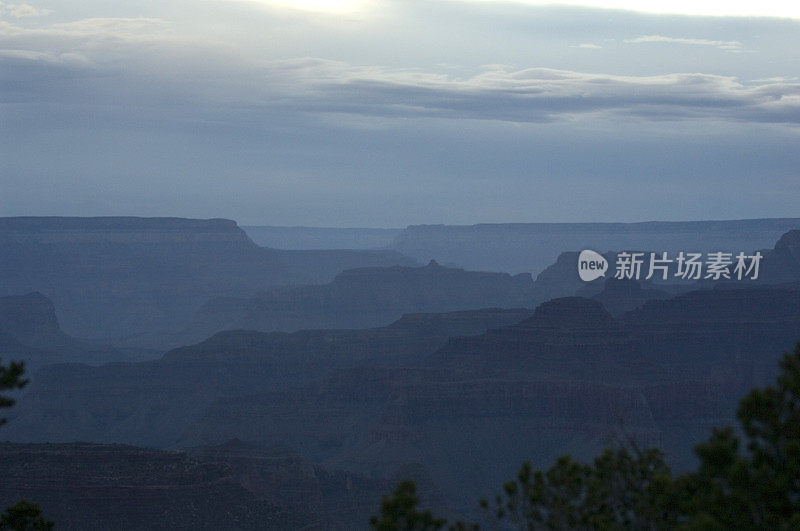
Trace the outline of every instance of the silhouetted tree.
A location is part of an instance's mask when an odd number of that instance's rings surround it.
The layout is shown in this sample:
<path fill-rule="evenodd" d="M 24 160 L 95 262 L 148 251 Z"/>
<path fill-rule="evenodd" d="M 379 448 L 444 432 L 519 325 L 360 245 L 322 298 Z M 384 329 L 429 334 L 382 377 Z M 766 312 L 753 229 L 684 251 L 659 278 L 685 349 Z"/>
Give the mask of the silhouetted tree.
<path fill-rule="evenodd" d="M 731 428 L 713 429 L 710 439 L 695 448 L 700 462 L 696 471 L 673 477 L 659 449 L 640 450 L 633 442 L 606 451 L 589 464 L 583 464 L 563 455 L 548 471 L 534 470 L 529 463 L 524 463 L 515 480 L 508 482 L 492 504 L 482 500 L 481 506 L 506 525 L 522 529 L 639 529 L 644 530 L 673 529 L 699 530 L 756 529 L 763 530 L 800 529 L 800 346 L 799 342 L 792 353 L 786 353 L 780 361 L 780 373 L 774 386 L 753 390 L 741 400 L 737 412 L 745 445 Z M 439 527 L 407 527 L 408 515 L 417 515 L 413 485 L 402 484 L 391 499 L 385 498 L 380 529 L 439 529 L 447 525 L 445 520 L 424 512 L 425 520 Z"/>
<path fill-rule="evenodd" d="M 633 446 L 608 449 L 594 460 L 593 464 L 581 464 L 566 456 L 559 458 L 553 467 L 545 471 L 533 470 L 529 463 L 524 463 L 516 479 L 505 484 L 503 494 L 496 496 L 494 513 L 497 518 L 523 529 L 654 529 L 674 527 L 678 516 L 674 504 L 670 502 L 672 478 L 661 452 L 655 449 L 640 450 Z M 488 509 L 490 504 L 482 499 L 481 506 Z"/>
<path fill-rule="evenodd" d="M 8 366 L 0 365 L 0 392 L 11 390 L 21 389 L 29 382 L 22 378 L 24 371 L 24 362 L 11 362 Z M 0 395 L 0 408 L 8 408 L 14 405 L 15 401 L 7 397 Z M 0 425 L 4 424 L 7 420 L 3 417 L 0 417 Z"/>
<path fill-rule="evenodd" d="M 20 502 L 6 509 L 4 513 L 0 516 L 0 530 L 27 531 L 51 531 L 54 527 L 54 522 L 43 519 L 41 510 L 37 505 L 26 500 L 21 500 Z"/>
<path fill-rule="evenodd" d="M 46 531 L 53 528 L 54 522 L 43 520 L 40 508 L 35 504 L 25 500 L 21 500 L 13 506 L 8 507 L 0 517 L 0 530 L 27 531 Z M 8 366 L 0 365 L 0 391 L 22 389 L 29 381 L 22 378 L 24 371 L 24 362 L 11 362 Z M 0 395 L 0 408 L 8 408 L 14 405 L 15 400 Z M 0 426 L 8 420 L 0 416 Z"/>
<path fill-rule="evenodd" d="M 781 371 L 775 386 L 753 390 L 740 401 L 737 414 L 746 442 L 745 449 L 731 428 L 715 430 L 709 440 L 696 448 L 701 463 L 697 471 L 677 479 L 678 492 L 683 495 L 683 511 L 687 516 L 687 524 L 691 526 L 721 529 L 739 528 L 760 529 L 800 529 L 800 342 L 792 354 L 786 353 L 780 362 Z"/>
<path fill-rule="evenodd" d="M 393 531 L 406 530 L 433 531 L 441 529 L 446 525 L 446 519 L 434 517 L 429 510 L 421 511 L 417 509 L 419 499 L 416 493 L 416 487 L 414 481 L 401 481 L 396 487 L 392 495 L 382 497 L 380 516 L 372 517 L 369 522 L 374 529 L 380 531 Z"/>

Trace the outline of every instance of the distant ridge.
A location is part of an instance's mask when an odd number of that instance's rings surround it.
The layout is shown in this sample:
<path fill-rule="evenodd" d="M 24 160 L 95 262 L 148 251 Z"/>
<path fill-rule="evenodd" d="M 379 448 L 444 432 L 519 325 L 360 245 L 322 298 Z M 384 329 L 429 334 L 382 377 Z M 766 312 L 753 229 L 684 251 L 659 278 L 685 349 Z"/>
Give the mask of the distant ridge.
<path fill-rule="evenodd" d="M 40 292 L 53 301 L 61 323 L 67 334 L 112 343 L 140 335 L 177 329 L 188 324 L 196 309 L 210 298 L 225 296 L 248 296 L 257 291 L 280 285 L 327 282 L 344 269 L 369 266 L 414 265 L 414 261 L 395 252 L 374 250 L 288 251 L 258 247 L 234 221 L 224 219 L 144 218 L 136 217 L 0 217 L 0 296 Z"/>
<path fill-rule="evenodd" d="M 659 221 L 624 223 L 524 223 L 461 225 L 412 225 L 402 231 L 392 243 L 390 248 L 423 262 L 433 258 L 443 263 L 454 264 L 473 270 L 502 271 L 512 273 L 531 272 L 535 275 L 557 259 L 560 253 L 589 248 L 597 251 L 643 249 L 666 252 L 691 251 L 707 252 L 722 251 L 752 251 L 771 247 L 781 235 L 792 229 L 800 229 L 800 218 L 762 218 L 756 219 L 705 221 Z"/>
<path fill-rule="evenodd" d="M 402 229 L 370 228 L 343 228 L 321 227 L 279 226 L 243 226 L 249 237 L 257 244 L 261 246 L 282 249 L 384 249 L 389 247 L 395 237 L 400 233 Z"/>
<path fill-rule="evenodd" d="M 508 228 L 527 229 L 532 227 L 551 228 L 590 228 L 602 232 L 612 228 L 647 227 L 657 231 L 660 227 L 676 226 L 684 226 L 688 228 L 695 226 L 726 228 L 737 225 L 748 227 L 762 225 L 767 226 L 780 225 L 786 223 L 792 224 L 800 221 L 800 218 L 751 218 L 747 219 L 715 220 L 665 221 L 619 222 L 524 222 L 502 223 L 481 223 L 466 225 L 434 224 L 411 224 L 405 230 L 414 228 L 443 227 L 458 229 L 487 228 L 501 227 Z"/>
<path fill-rule="evenodd" d="M 174 338 L 175 345 L 198 341 L 217 331 L 237 328 L 265 331 L 293 331 L 310 328 L 363 328 L 387 325 L 407 313 L 456 311 L 492 307 L 514 308 L 534 305 L 534 283 L 529 275 L 468 271 L 458 268 L 449 268 L 432 261 L 421 267 L 392 266 L 352 268 L 339 273 L 332 282 L 325 284 L 276 288 L 263 291 L 247 298 L 220 298 L 210 300 L 198 310 L 192 325 Z"/>
<path fill-rule="evenodd" d="M 170 228 L 202 227 L 231 228 L 237 227 L 237 223 L 232 220 L 221 218 L 198 219 L 192 218 L 170 217 L 107 216 L 86 217 L 74 216 L 18 216 L 16 217 L 0 217 L 0 228 L 12 228 L 16 226 L 29 230 L 37 225 L 47 229 L 53 229 L 55 224 L 59 228 L 79 228 L 83 229 L 89 226 L 100 228 L 140 228 L 148 226 L 161 229 Z"/>

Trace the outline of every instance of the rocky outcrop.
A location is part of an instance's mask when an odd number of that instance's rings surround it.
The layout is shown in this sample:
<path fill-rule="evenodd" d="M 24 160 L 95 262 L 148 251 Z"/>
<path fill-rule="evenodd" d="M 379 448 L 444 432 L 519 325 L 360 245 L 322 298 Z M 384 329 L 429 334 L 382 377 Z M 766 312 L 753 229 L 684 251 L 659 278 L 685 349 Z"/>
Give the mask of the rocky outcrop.
<path fill-rule="evenodd" d="M 64 361 L 65 350 L 71 353 L 81 349 L 79 343 L 62 332 L 59 327 L 52 302 L 37 292 L 22 296 L 0 297 L 0 358 L 6 362 L 24 360 L 29 373 L 44 364 Z"/>
<path fill-rule="evenodd" d="M 774 248 L 776 252 L 781 254 L 792 260 L 796 264 L 800 263 L 800 230 L 791 230 L 783 235 L 776 244 Z"/>
<path fill-rule="evenodd" d="M 409 267 L 362 268 L 343 271 L 329 284 L 271 289 L 248 299 L 215 299 L 203 306 L 196 316 L 192 326 L 183 332 L 181 339 L 197 340 L 219 330 L 240 328 L 264 331 L 292 331 L 303 329 L 363 328 L 386 325 L 410 312 L 443 312 L 490 307 L 535 307 L 532 294 L 533 284 L 530 274 L 513 276 L 503 273 L 485 273 L 445 267 L 431 261 L 426 267 Z"/>
<path fill-rule="evenodd" d="M 173 218 L 52 218 L 0 218 L 0 296 L 39 291 L 53 301 L 64 329 L 78 337 L 119 342 L 137 335 L 151 334 L 149 346 L 158 343 L 156 332 L 174 331 L 187 325 L 198 307 L 210 298 L 222 296 L 248 296 L 257 291 L 278 285 L 327 282 L 345 268 L 401 264 L 411 265 L 413 261 L 391 251 L 282 251 L 257 247 L 233 221 L 220 219 L 200 220 Z"/>
<path fill-rule="evenodd" d="M 38 292 L 20 296 L 0 297 L 0 358 L 7 360 L 25 360 L 27 374 L 31 376 L 40 366 L 60 362 L 77 362 L 92 363 L 140 359 L 154 354 L 142 351 L 124 350 L 106 346 L 94 345 L 78 340 L 68 335 L 61 330 L 52 301 Z"/>
<path fill-rule="evenodd" d="M 475 270 L 504 271 L 511 273 L 530 272 L 537 274 L 554 262 L 562 252 L 592 249 L 601 252 L 613 250 L 650 249 L 662 252 L 694 251 L 698 252 L 731 251 L 751 251 L 769 247 L 787 230 L 800 229 L 800 218 L 719 221 L 620 223 L 546 223 L 482 224 L 469 226 L 417 225 L 406 228 L 394 240 L 391 248 L 421 261 L 433 259 Z"/>
<path fill-rule="evenodd" d="M 778 241 L 772 250 L 763 251 L 764 256 L 760 274 L 761 283 L 783 283 L 800 282 L 800 230 L 792 230 L 784 234 Z"/>
<path fill-rule="evenodd" d="M 40 293 L 36 292 L 20 296 L 0 297 L 0 330 L 14 336 L 23 343 L 37 347 L 50 347 L 54 345 L 75 341 L 61 331 L 57 320 L 54 306 L 52 302 Z"/>
<path fill-rule="evenodd" d="M 783 234 L 772 249 L 760 250 L 762 258 L 757 271 L 757 278 L 752 280 L 755 270 L 736 281 L 734 269 L 738 252 L 751 256 L 757 251 L 753 248 L 741 248 L 731 254 L 733 265 L 727 267 L 729 279 L 721 278 L 715 281 L 709 279 L 687 280 L 676 278 L 677 268 L 674 253 L 668 256 L 674 260 L 668 264 L 667 282 L 656 277 L 658 284 L 645 278 L 647 265 L 643 266 L 642 275 L 638 281 L 630 280 L 621 282 L 615 278 L 615 267 L 617 252 L 606 252 L 602 254 L 610 266 L 604 277 L 590 282 L 583 282 L 577 273 L 578 251 L 562 252 L 555 262 L 547 267 L 537 276 L 533 290 L 534 299 L 541 300 L 576 295 L 596 298 L 603 301 L 614 315 L 633 309 L 646 300 L 667 297 L 680 293 L 719 286 L 728 289 L 740 289 L 767 284 L 787 284 L 800 282 L 800 230 L 792 230 Z M 622 247 L 617 250 L 633 251 L 632 247 Z M 650 251 L 640 251 L 648 258 Z"/>
<path fill-rule="evenodd" d="M 707 289 L 713 286 L 712 282 L 702 281 L 674 280 L 676 268 L 674 262 L 669 267 L 667 283 L 656 284 L 644 278 L 647 273 L 645 265 L 641 279 L 615 279 L 615 265 L 618 252 L 607 252 L 602 255 L 608 262 L 609 268 L 604 276 L 589 282 L 581 281 L 578 272 L 578 251 L 563 252 L 554 263 L 546 268 L 537 276 L 533 291 L 535 298 L 542 301 L 560 297 L 577 296 L 592 298 L 602 301 L 611 312 L 616 315 L 634 308 L 651 299 L 671 297 L 676 294 L 699 289 Z M 641 252 L 648 256 L 648 251 L 635 251 Z"/>

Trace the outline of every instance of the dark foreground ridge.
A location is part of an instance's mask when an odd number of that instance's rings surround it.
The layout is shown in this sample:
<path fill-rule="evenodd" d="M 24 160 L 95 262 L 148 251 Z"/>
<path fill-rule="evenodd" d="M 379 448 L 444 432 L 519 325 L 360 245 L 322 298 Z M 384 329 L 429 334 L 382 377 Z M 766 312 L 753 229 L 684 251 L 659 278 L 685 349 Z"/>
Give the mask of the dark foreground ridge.
<path fill-rule="evenodd" d="M 232 529 L 351 529 L 364 527 L 362 515 L 371 510 L 391 484 L 390 480 L 371 480 L 355 474 L 315 466 L 285 449 L 256 447 L 234 440 L 222 445 L 191 448 L 184 452 L 155 450 L 122 445 L 101 445 L 85 443 L 57 444 L 0 444 L 0 505 L 5 507 L 23 498 L 36 500 L 46 515 L 57 523 L 57 529 L 71 530 Z M 424 475 L 416 474 L 417 479 L 425 480 Z"/>

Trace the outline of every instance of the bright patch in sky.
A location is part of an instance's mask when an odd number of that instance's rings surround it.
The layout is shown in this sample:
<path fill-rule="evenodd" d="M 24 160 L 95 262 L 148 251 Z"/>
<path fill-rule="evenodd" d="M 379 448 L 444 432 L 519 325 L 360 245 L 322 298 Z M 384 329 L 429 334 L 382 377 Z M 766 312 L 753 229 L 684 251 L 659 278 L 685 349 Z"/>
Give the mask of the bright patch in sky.
<path fill-rule="evenodd" d="M 251 0 L 257 3 L 287 8 L 299 9 L 300 10 L 330 13 L 349 13 L 360 10 L 365 6 L 366 2 L 359 0 Z"/>

